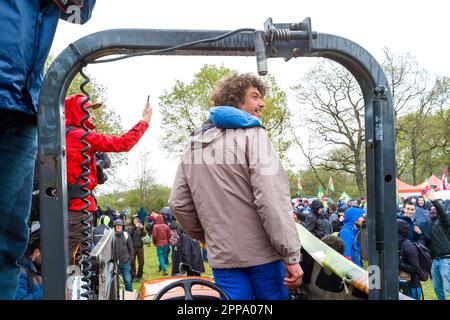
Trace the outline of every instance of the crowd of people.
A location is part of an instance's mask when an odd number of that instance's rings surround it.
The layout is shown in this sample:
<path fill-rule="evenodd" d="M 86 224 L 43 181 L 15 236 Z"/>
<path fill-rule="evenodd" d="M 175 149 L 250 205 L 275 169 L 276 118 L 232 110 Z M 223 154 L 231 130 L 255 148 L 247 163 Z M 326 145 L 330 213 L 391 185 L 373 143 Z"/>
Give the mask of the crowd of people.
<path fill-rule="evenodd" d="M 409 197 L 403 200 L 403 205 L 399 208 L 397 214 L 399 262 L 401 283 L 400 287 L 402 291 L 416 299 L 423 298 L 423 291 L 420 282 L 426 280 L 431 277 L 434 290 L 436 295 L 439 300 L 446 300 L 446 293 L 450 295 L 450 223 L 449 216 L 450 212 L 449 201 L 444 201 L 437 199 L 433 190 L 425 192 L 425 196 Z"/>
<path fill-rule="evenodd" d="M 436 297 L 440 300 L 445 300 L 450 291 L 450 224 L 449 220 L 450 208 L 450 201 L 436 199 L 434 190 L 428 190 L 421 196 L 411 196 L 402 198 L 396 213 L 398 232 L 399 284 L 401 292 L 415 299 L 424 299 L 421 283 L 431 278 Z M 293 204 L 294 219 L 303 225 L 315 236 L 322 240 L 326 237 L 333 236 L 342 239 L 343 250 L 342 254 L 359 266 L 363 265 L 362 255 L 367 248 L 361 248 L 367 237 L 365 221 L 366 217 L 365 200 L 353 200 L 346 202 L 340 199 L 337 204 L 327 203 L 325 209 L 322 200 L 314 199 L 310 204 L 307 198 L 298 198 Z"/>
<path fill-rule="evenodd" d="M 130 151 L 140 140 L 149 127 L 153 109 L 147 101 L 142 112 L 142 117 L 129 131 L 118 137 L 95 132 L 95 111 L 101 104 L 91 102 L 82 94 L 69 95 L 65 101 L 68 214 L 68 258 L 72 264 L 79 264 L 81 255 L 100 240 L 107 229 L 114 231 L 115 255 L 127 291 L 131 291 L 133 279 L 139 282 L 143 275 L 145 245 L 154 244 L 158 259 L 158 269 L 162 275 L 168 275 L 169 254 L 172 261 L 172 275 L 183 273 L 198 275 L 204 272 L 204 260 L 211 266 L 216 284 L 232 299 L 288 299 L 290 290 L 300 287 L 304 273 L 301 264 L 301 245 L 295 225 L 296 219 L 318 238 L 331 245 L 356 264 L 361 265 L 365 212 L 362 203 L 330 204 L 326 209 L 321 201 L 313 200 L 311 204 L 300 201 L 292 208 L 288 180 L 278 155 L 261 120 L 267 87 L 256 75 L 233 73 L 218 84 L 211 97 L 212 107 L 207 121 L 190 135 L 187 147 L 181 158 L 169 199 L 171 213 L 147 214 L 143 208 L 129 219 L 127 210 L 117 213 L 110 207 L 104 213 L 98 207 L 93 193 L 97 185 L 106 182 L 100 163 L 109 163 L 105 153 Z M 77 20 L 68 15 L 62 1 L 40 0 L 3 2 L 0 17 L 5 29 L 0 36 L 0 170 L 2 174 L 0 204 L 3 222 L 0 227 L 0 299 L 42 299 L 42 289 L 39 214 L 30 220 L 33 196 L 37 196 L 36 184 L 37 113 L 44 66 L 60 18 L 83 24 L 90 19 L 96 0 L 85 0 L 79 7 Z M 420 281 L 427 276 L 422 257 L 427 251 L 432 261 L 431 274 L 438 299 L 445 299 L 445 291 L 449 293 L 449 220 L 442 204 L 429 192 L 430 206 L 426 207 L 424 199 L 406 199 L 402 211 L 398 213 L 398 241 L 400 268 L 405 274 L 405 292 L 417 299 L 421 294 Z M 87 249 L 83 238 L 86 224 L 91 227 L 92 237 Z M 83 175 L 83 166 L 89 168 L 87 179 Z M 82 155 L 86 142 L 91 147 Z"/>
<path fill-rule="evenodd" d="M 92 246 L 97 245 L 107 230 L 113 230 L 114 253 L 124 284 L 126 291 L 133 291 L 132 282 L 142 282 L 143 278 L 145 257 L 144 253 L 145 241 L 150 247 L 150 240 L 154 244 L 158 258 L 157 265 L 147 265 L 147 268 L 157 268 L 161 276 L 168 276 L 167 265 L 172 264 L 171 276 L 179 275 L 198 276 L 205 272 L 204 262 L 207 262 L 206 247 L 202 250 L 199 241 L 190 239 L 178 224 L 175 217 L 170 213 L 146 213 L 143 207 L 130 218 L 127 210 L 117 211 L 108 206 L 104 213 L 99 206 L 98 210 L 100 215 L 92 234 Z M 40 227 L 38 222 L 33 223 L 28 247 L 25 253 L 18 261 L 20 272 L 16 290 L 15 299 L 22 300 L 42 300 L 42 278 L 40 272 L 41 261 L 40 248 Z M 173 255 L 169 256 L 171 250 Z"/>

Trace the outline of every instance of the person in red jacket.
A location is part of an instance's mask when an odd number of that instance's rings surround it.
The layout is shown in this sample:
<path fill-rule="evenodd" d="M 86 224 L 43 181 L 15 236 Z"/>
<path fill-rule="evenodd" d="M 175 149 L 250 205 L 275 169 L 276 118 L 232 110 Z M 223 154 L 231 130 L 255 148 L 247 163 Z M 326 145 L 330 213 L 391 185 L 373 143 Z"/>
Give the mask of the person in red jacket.
<path fill-rule="evenodd" d="M 169 227 L 164 223 L 164 218 L 162 214 L 158 214 L 155 219 L 155 223 L 153 227 L 152 234 L 153 241 L 155 245 L 159 264 L 159 272 L 163 271 L 163 275 L 168 275 L 167 271 L 167 267 L 165 262 L 164 255 L 165 248 L 169 245 L 169 240 L 171 235 Z"/>
<path fill-rule="evenodd" d="M 81 163 L 85 160 L 80 151 L 86 147 L 81 141 L 81 136 L 86 132 L 81 126 L 81 121 L 86 115 L 81 106 L 82 101 L 87 98 L 81 94 L 75 94 L 66 98 L 65 103 L 66 131 L 67 167 L 67 178 L 69 198 L 68 226 L 69 230 L 69 245 L 72 262 L 74 261 L 79 251 L 80 242 L 81 243 L 83 227 L 81 221 L 85 219 L 85 214 L 81 210 L 86 204 L 80 198 L 83 192 L 80 186 L 84 184 L 84 180 L 79 178 L 82 172 Z M 84 105 L 90 114 L 90 118 L 84 122 L 85 126 L 92 131 L 83 139 L 90 145 L 90 149 L 85 153 L 91 158 L 87 166 L 91 172 L 87 177 L 90 182 L 86 187 L 92 192 L 97 185 L 97 173 L 95 152 L 128 152 L 136 145 L 148 128 L 152 115 L 152 106 L 147 102 L 142 113 L 142 119 L 132 128 L 121 136 L 114 136 L 96 133 L 94 124 L 95 118 L 93 110 L 101 106 L 98 104 L 93 104 L 89 101 Z M 86 198 L 90 203 L 86 210 L 93 214 L 97 209 L 94 198 L 91 193 Z M 89 221 L 92 227 L 92 214 Z"/>

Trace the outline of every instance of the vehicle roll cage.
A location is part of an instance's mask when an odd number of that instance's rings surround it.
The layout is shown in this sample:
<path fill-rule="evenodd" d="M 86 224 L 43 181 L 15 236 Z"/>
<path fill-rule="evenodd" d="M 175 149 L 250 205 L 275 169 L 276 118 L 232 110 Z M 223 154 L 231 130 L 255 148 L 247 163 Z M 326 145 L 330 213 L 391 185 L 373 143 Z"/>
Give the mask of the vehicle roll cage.
<path fill-rule="evenodd" d="M 64 111 L 64 101 L 69 85 L 82 67 L 88 64 L 108 62 L 140 55 L 161 55 L 256 56 L 258 72 L 262 76 L 268 73 L 267 60 L 273 58 L 283 58 L 287 61 L 299 57 L 321 57 L 336 61 L 352 73 L 361 88 L 364 99 L 365 113 L 366 179 L 367 187 L 369 250 L 369 266 L 378 266 L 380 272 L 369 273 L 369 299 L 399 299 L 398 276 L 395 183 L 396 171 L 394 129 L 394 108 L 390 88 L 384 72 L 372 55 L 356 43 L 342 37 L 312 31 L 310 17 L 301 22 L 273 24 L 270 17 L 264 24 L 264 30 L 240 29 L 232 31 L 152 29 L 119 29 L 107 30 L 88 35 L 69 45 L 54 61 L 47 72 L 42 88 L 39 103 L 38 124 L 39 154 L 40 200 L 42 248 L 42 267 L 44 299 L 65 299 L 65 285 L 68 263 L 67 221 L 68 207 L 66 164 L 66 149 Z M 122 55 L 116 58 L 100 59 L 111 55 Z"/>

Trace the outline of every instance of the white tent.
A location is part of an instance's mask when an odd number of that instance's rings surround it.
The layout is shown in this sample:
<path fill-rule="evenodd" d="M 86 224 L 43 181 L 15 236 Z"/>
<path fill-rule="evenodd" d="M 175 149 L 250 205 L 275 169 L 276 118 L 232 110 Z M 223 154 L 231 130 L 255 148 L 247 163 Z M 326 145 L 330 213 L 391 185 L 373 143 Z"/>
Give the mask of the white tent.
<path fill-rule="evenodd" d="M 450 200 L 450 190 L 442 190 L 440 191 L 436 191 L 435 193 L 436 199 L 449 200 Z"/>

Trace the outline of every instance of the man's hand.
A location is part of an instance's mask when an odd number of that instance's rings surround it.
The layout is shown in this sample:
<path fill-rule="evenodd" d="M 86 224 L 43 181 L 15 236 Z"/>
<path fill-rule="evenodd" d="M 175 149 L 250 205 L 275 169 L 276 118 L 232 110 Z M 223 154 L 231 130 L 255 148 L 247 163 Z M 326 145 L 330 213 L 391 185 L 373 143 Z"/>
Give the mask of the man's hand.
<path fill-rule="evenodd" d="M 147 122 L 149 124 L 151 120 L 152 116 L 152 112 L 153 110 L 149 102 L 147 102 L 142 113 L 143 120 Z"/>
<path fill-rule="evenodd" d="M 421 229 L 417 226 L 415 224 L 414 228 L 414 232 L 420 235 L 421 233 L 422 235 Z"/>
<path fill-rule="evenodd" d="M 286 270 L 286 277 L 284 278 L 286 287 L 293 289 L 297 288 L 301 284 L 303 275 L 304 273 L 302 269 L 299 264 L 300 263 L 297 263 L 293 264 L 285 264 Z"/>

